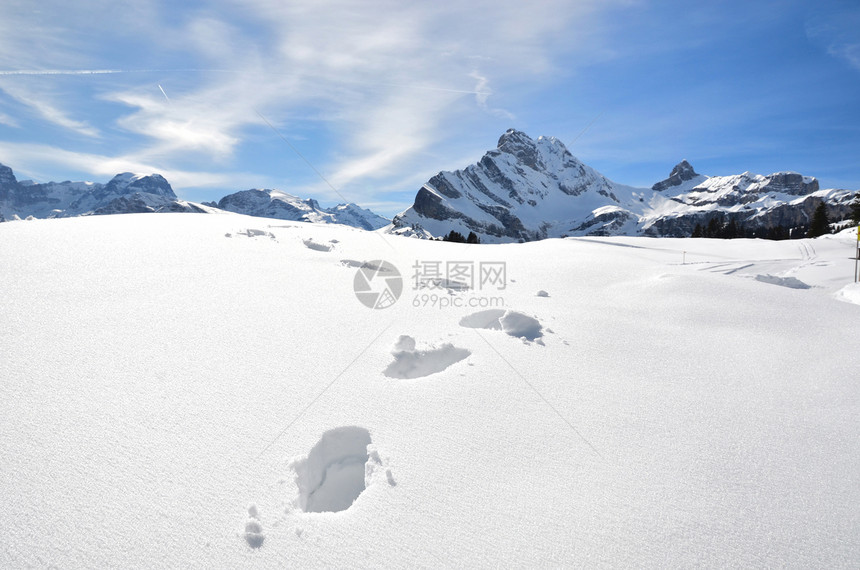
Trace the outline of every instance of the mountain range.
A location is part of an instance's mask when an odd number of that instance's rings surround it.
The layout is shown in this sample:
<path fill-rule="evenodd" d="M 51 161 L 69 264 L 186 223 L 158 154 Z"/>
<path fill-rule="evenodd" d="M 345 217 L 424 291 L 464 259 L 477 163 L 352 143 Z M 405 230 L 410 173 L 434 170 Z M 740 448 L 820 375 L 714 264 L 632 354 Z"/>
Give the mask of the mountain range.
<path fill-rule="evenodd" d="M 847 219 L 856 191 L 819 188 L 818 179 L 793 172 L 780 172 L 768 175 L 745 173 L 727 176 L 700 175 L 686 159 L 675 165 L 667 178 L 646 189 L 617 183 L 575 158 L 558 138 L 541 136 L 534 140 L 521 131 L 509 129 L 477 163 L 453 172 L 443 171 L 430 178 L 417 192 L 412 206 L 389 220 L 355 204 L 343 204 L 323 209 L 315 199 L 303 199 L 275 189 L 248 189 L 228 195 L 217 202 L 196 203 L 180 200 L 162 175 L 119 174 L 105 184 L 86 182 L 35 183 L 17 180 L 11 168 L 0 164 L 0 220 L 30 216 L 38 218 L 141 212 L 233 212 L 253 216 L 317 223 L 333 223 L 421 238 L 438 238 L 455 231 L 464 235 L 473 232 L 484 243 L 540 240 L 553 237 L 627 235 L 682 237 L 702 234 L 702 228 L 734 226 L 738 235 L 761 237 L 786 237 L 803 234 L 817 206 L 824 202 L 830 220 Z"/>
<path fill-rule="evenodd" d="M 21 217 L 47 218 L 97 214 L 130 213 L 160 211 L 191 212 L 206 212 L 204 207 L 178 199 L 167 180 L 159 174 L 143 175 L 128 173 L 118 174 L 106 184 L 87 182 L 51 182 L 38 184 L 31 181 L 18 181 L 10 167 L 0 164 L 0 220 Z"/>
<path fill-rule="evenodd" d="M 323 208 L 313 199 L 304 200 L 280 191 L 254 189 L 237 192 L 224 197 L 217 203 L 212 202 L 199 204 L 179 199 L 166 179 L 158 174 L 144 175 L 129 173 L 118 174 L 106 184 L 87 182 L 51 182 L 40 184 L 29 181 L 18 181 L 10 167 L 0 164 L 0 220 L 19 218 L 51 218 L 90 215 L 155 212 L 178 212 L 211 213 L 223 210 L 249 215 L 296 221 L 344 224 L 368 230 L 374 230 L 388 225 L 390 221 L 354 204 L 342 204 L 329 208 Z"/>
<path fill-rule="evenodd" d="M 668 177 L 649 188 L 639 188 L 616 183 L 577 159 L 555 137 L 540 137 L 534 140 L 521 131 L 510 129 L 500 137 L 496 149 L 489 150 L 477 163 L 453 172 L 443 171 L 434 176 L 419 189 L 411 207 L 394 217 L 391 232 L 424 237 L 442 237 L 452 230 L 462 233 L 473 232 L 484 242 L 532 241 L 551 237 L 625 235 L 687 237 L 710 223 L 734 223 L 748 234 L 762 236 L 776 228 L 799 229 L 807 226 L 818 203 L 824 201 L 830 220 L 846 219 L 855 192 L 847 190 L 820 190 L 817 179 L 792 172 L 781 172 L 764 176 L 747 172 L 738 175 L 709 177 L 697 173 L 686 159 L 675 166 Z"/>
<path fill-rule="evenodd" d="M 214 206 L 222 210 L 253 216 L 317 223 L 337 223 L 372 231 L 389 225 L 390 220 L 352 203 L 340 204 L 330 208 L 322 208 L 315 199 L 302 199 L 278 190 L 269 189 L 265 190 L 253 189 L 234 193 L 224 197 L 217 203 L 207 203 L 208 206 Z"/>

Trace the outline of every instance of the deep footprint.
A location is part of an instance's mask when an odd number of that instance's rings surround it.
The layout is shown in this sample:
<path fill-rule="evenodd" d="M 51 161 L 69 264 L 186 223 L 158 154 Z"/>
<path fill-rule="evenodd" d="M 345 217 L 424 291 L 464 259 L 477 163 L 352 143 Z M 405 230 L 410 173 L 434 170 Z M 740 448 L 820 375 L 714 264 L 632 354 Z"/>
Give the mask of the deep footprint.
<path fill-rule="evenodd" d="M 448 342 L 439 347 L 426 350 L 416 350 L 415 339 L 405 335 L 399 338 L 392 353 L 395 359 L 384 371 L 385 375 L 392 378 L 407 379 L 419 378 L 443 371 L 453 364 L 470 356 L 471 352 L 465 349 L 455 347 Z"/>
<path fill-rule="evenodd" d="M 353 426 L 347 426 L 326 431 L 307 456 L 292 461 L 290 467 L 295 471 L 295 479 L 299 492 L 297 499 L 298 507 L 305 512 L 339 512 L 348 509 L 365 489 L 365 465 L 368 460 L 368 446 L 371 442 L 370 434 L 366 429 Z"/>
<path fill-rule="evenodd" d="M 543 327 L 537 319 L 516 311 L 496 309 L 489 309 L 465 316 L 460 320 L 459 324 L 464 327 L 494 330 L 501 330 L 513 337 L 539 342 L 543 334 Z"/>
<path fill-rule="evenodd" d="M 335 246 L 316 242 L 311 239 L 307 239 L 302 241 L 307 248 L 317 251 L 325 252 L 329 252 L 333 250 Z"/>

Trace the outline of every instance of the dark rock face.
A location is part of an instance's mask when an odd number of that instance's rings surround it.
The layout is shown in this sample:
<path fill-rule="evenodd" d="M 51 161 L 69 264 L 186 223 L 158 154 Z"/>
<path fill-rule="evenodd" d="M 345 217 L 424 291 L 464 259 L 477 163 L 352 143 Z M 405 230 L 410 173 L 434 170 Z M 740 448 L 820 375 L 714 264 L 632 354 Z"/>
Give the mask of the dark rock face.
<path fill-rule="evenodd" d="M 504 153 L 510 154 L 516 157 L 517 161 L 525 166 L 537 171 L 542 170 L 545 168 L 541 160 L 536 146 L 534 141 L 524 133 L 513 129 L 510 129 L 500 137 L 497 146 L 498 150 Z"/>
<path fill-rule="evenodd" d="M 681 184 L 686 181 L 692 180 L 700 175 L 694 171 L 692 166 L 687 160 L 683 160 L 675 166 L 671 172 L 669 178 L 657 183 L 652 186 L 652 189 L 656 191 L 662 191 Z"/>
<path fill-rule="evenodd" d="M 10 191 L 18 188 L 19 184 L 11 168 L 10 168 L 0 163 L 0 199 L 4 199 Z"/>
<path fill-rule="evenodd" d="M 762 188 L 760 192 L 778 192 L 798 196 L 810 194 L 819 190 L 819 182 L 814 178 L 806 180 L 801 174 L 790 172 L 783 172 L 770 175 L 767 177 L 768 181 L 767 185 Z"/>
<path fill-rule="evenodd" d="M 427 218 L 439 220 L 444 220 L 452 217 L 456 217 L 459 213 L 445 207 L 444 206 L 440 197 L 423 187 L 418 192 L 415 199 L 413 207 L 416 212 Z"/>

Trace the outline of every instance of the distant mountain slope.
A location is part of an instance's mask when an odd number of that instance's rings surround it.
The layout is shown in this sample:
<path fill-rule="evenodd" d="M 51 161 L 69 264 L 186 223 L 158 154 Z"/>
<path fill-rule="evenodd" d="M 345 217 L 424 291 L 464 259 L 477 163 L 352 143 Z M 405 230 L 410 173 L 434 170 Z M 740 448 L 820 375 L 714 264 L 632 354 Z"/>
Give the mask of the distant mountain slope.
<path fill-rule="evenodd" d="M 570 235 L 623 235 L 690 236 L 696 225 L 704 225 L 714 219 L 724 223 L 732 220 L 750 230 L 806 226 L 818 201 L 825 200 L 831 220 L 846 216 L 854 192 L 846 190 L 819 190 L 817 179 L 790 172 L 783 172 L 765 176 L 748 173 L 733 176 L 711 177 L 698 174 L 686 159 L 674 167 L 669 177 L 650 188 L 636 188 L 616 183 L 576 159 L 557 138 L 549 137 L 529 138 L 525 133 L 511 129 L 502 135 L 496 149 L 488 151 L 478 163 L 454 172 L 440 172 L 418 190 L 413 206 L 395 217 L 389 232 L 426 237 L 446 235 L 451 229 L 464 233 L 473 231 L 485 242 L 526 241 Z"/>
<path fill-rule="evenodd" d="M 277 190 L 246 190 L 225 196 L 217 203 L 197 204 L 179 199 L 166 179 L 158 174 L 145 175 L 129 173 L 118 174 L 106 184 L 87 182 L 51 182 L 39 184 L 28 181 L 18 181 L 11 168 L 0 163 L 0 222 L 18 217 L 52 218 L 91 215 L 156 212 L 184 212 L 205 213 L 218 212 L 216 208 L 246 215 L 318 223 L 337 223 L 369 230 L 379 229 L 389 224 L 390 220 L 353 204 L 342 204 L 329 208 L 323 208 L 313 199 L 304 200 Z"/>
<path fill-rule="evenodd" d="M 144 175 L 129 173 L 118 174 L 106 184 L 87 182 L 51 182 L 40 184 L 18 181 L 10 167 L 0 164 L 0 217 L 8 219 L 15 217 L 56 218 L 92 214 L 103 214 L 174 211 L 183 212 L 204 212 L 206 208 L 179 199 L 165 178 L 158 174 Z"/>
<path fill-rule="evenodd" d="M 216 204 L 218 208 L 237 213 L 253 216 L 318 223 L 335 223 L 347 225 L 367 230 L 376 230 L 389 224 L 390 220 L 353 204 L 342 204 L 329 208 L 322 208 L 315 199 L 302 199 L 278 190 L 270 189 L 251 189 L 227 195 Z"/>

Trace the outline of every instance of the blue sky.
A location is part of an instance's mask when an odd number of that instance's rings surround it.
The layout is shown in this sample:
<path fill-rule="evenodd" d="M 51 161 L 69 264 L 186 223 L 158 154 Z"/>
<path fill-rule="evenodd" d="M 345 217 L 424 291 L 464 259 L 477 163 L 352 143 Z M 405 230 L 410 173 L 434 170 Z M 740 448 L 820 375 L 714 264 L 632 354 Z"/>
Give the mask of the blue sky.
<path fill-rule="evenodd" d="M 409 207 L 420 184 L 439 171 L 461 168 L 478 160 L 508 127 L 561 139 L 576 156 L 616 182 L 646 187 L 667 176 L 673 165 L 686 157 L 700 173 L 714 175 L 791 170 L 818 177 L 823 187 L 860 189 L 860 3 L 829 1 L 676 2 L 616 1 L 487 1 L 447 2 L 258 0 L 193 2 L 99 0 L 57 1 L 5 0 L 0 11 L 0 162 L 12 167 L 20 179 L 106 181 L 120 171 L 164 174 L 181 197 L 202 202 L 251 187 L 276 188 L 330 205 L 347 199 L 389 216 Z"/>

